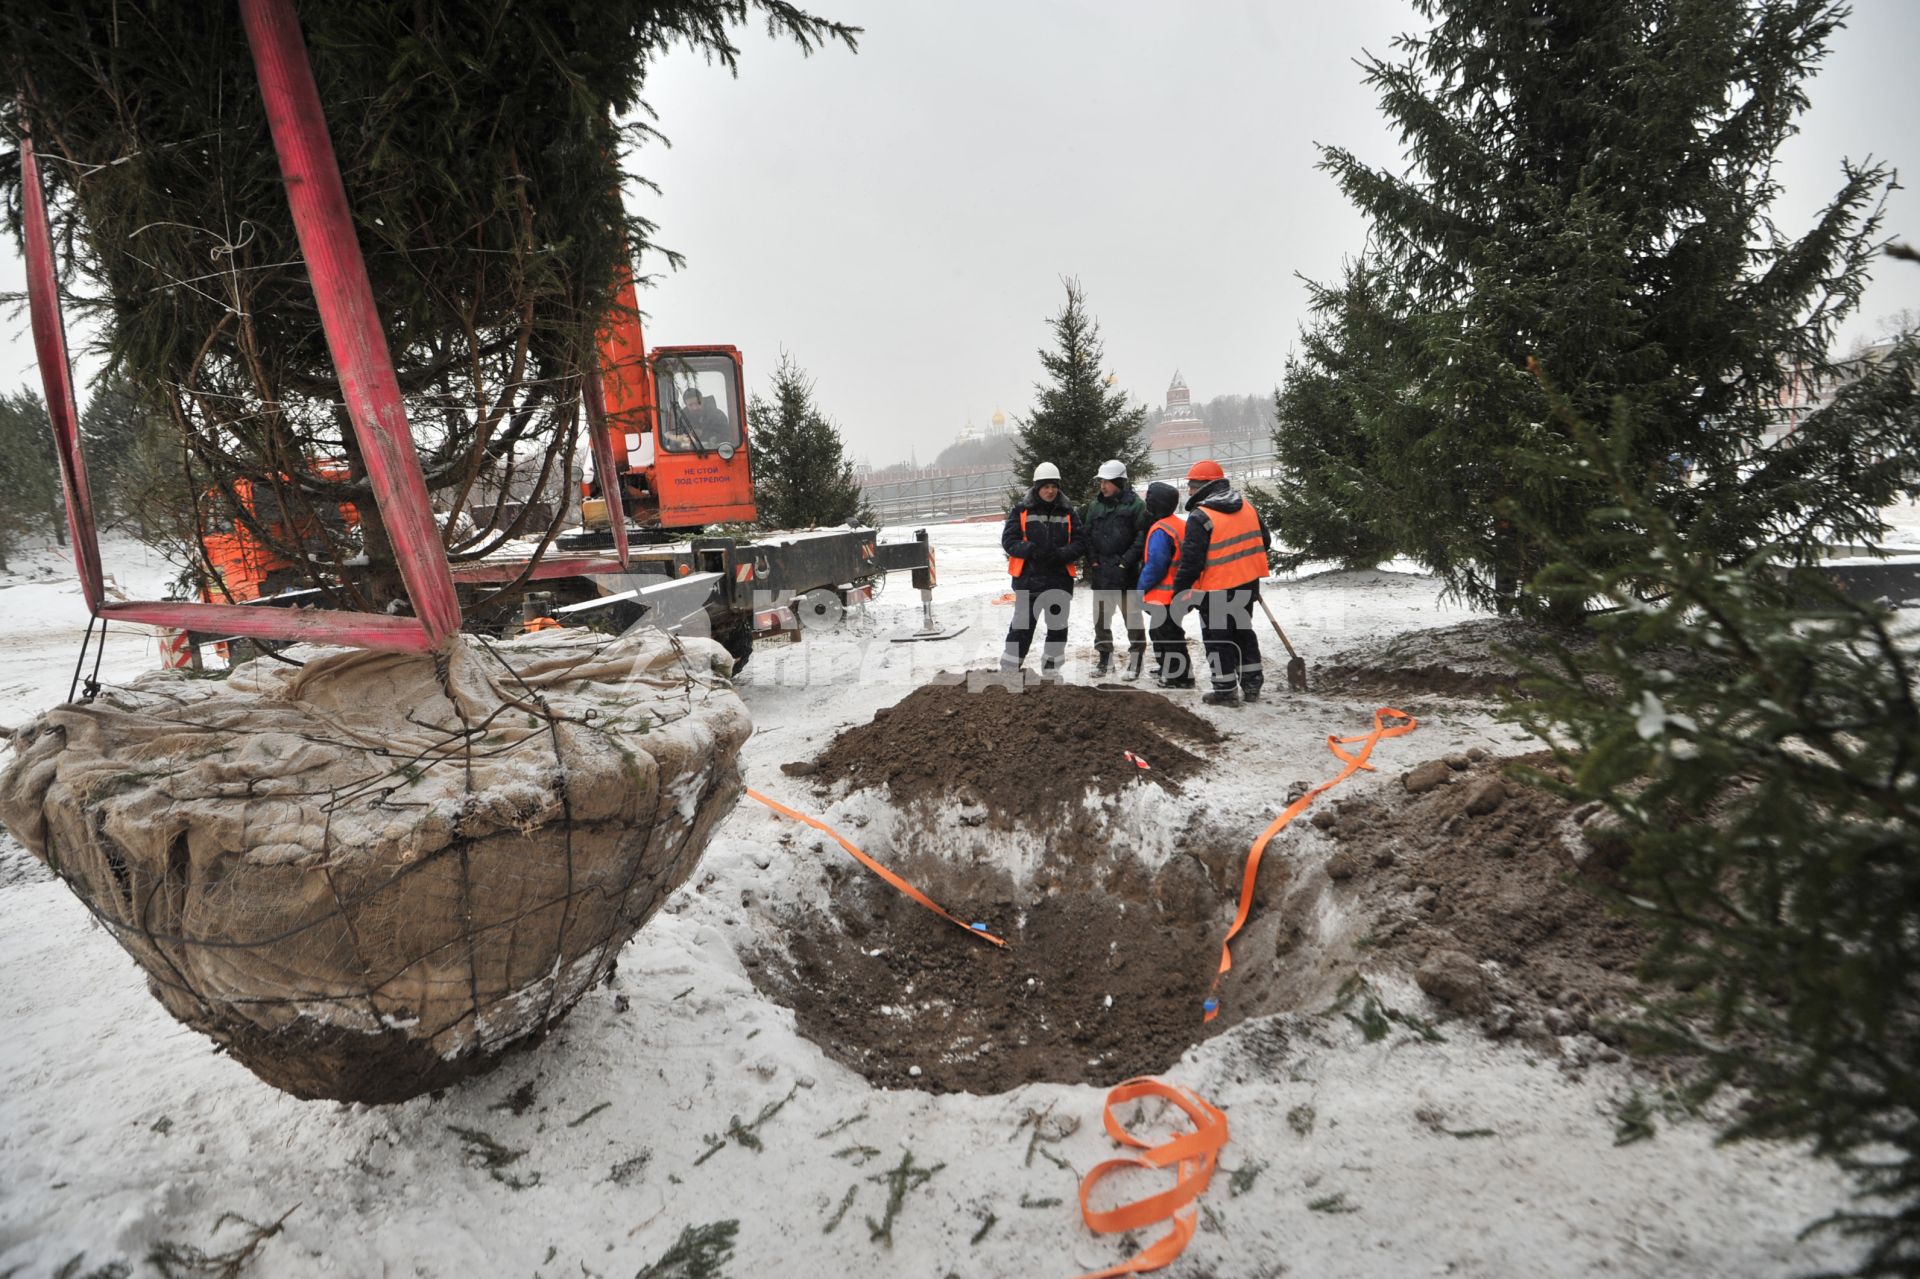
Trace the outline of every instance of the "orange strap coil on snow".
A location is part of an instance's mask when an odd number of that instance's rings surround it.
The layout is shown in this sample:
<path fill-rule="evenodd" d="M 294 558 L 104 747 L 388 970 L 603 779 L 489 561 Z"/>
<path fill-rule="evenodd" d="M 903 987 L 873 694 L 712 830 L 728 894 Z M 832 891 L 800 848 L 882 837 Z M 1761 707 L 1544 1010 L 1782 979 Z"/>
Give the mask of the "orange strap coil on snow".
<path fill-rule="evenodd" d="M 953 915 L 916 888 L 869 856 L 828 825 L 776 801 L 750 788 L 745 791 L 748 797 L 783 815 L 816 829 L 828 835 L 857 860 L 894 888 L 924 907 L 961 928 L 971 935 L 1003 948 L 1007 946 L 1005 940 L 989 932 L 983 923 L 968 923 Z"/>
<path fill-rule="evenodd" d="M 1378 741 L 1411 733 L 1418 726 L 1415 718 L 1398 709 L 1384 707 L 1375 710 L 1373 730 L 1365 735 L 1341 738 L 1329 735 L 1327 739 L 1329 750 L 1346 764 L 1338 775 L 1307 792 L 1289 805 L 1261 834 L 1252 845 L 1244 870 L 1237 913 L 1223 941 L 1221 960 L 1212 988 L 1204 1004 L 1204 1020 L 1211 1021 L 1219 1014 L 1218 990 L 1220 981 L 1232 967 L 1230 943 L 1248 920 L 1261 860 L 1271 840 L 1319 796 L 1361 770 L 1373 771 L 1368 759 Z M 1354 743 L 1364 743 L 1356 754 L 1350 754 L 1341 748 Z M 1388 725 L 1390 719 L 1405 722 Z"/>
<path fill-rule="evenodd" d="M 1146 1152 L 1107 1160 L 1090 1169 L 1080 1184 L 1080 1205 L 1087 1228 L 1100 1233 L 1128 1232 L 1170 1220 L 1170 1231 L 1126 1262 L 1079 1277 L 1083 1279 L 1105 1279 L 1148 1272 L 1167 1266 L 1179 1256 L 1195 1234 L 1198 1212 L 1196 1200 L 1208 1185 L 1228 1135 L 1227 1116 L 1193 1091 L 1149 1077 L 1136 1077 L 1113 1087 L 1104 1105 L 1104 1125 L 1113 1140 Z M 1185 1112 L 1195 1127 L 1155 1147 L 1124 1129 L 1115 1112 L 1117 1106 L 1144 1097 L 1159 1097 Z M 1093 1187 L 1108 1174 L 1127 1168 L 1164 1169 L 1172 1166 L 1177 1176 L 1174 1186 L 1101 1212 L 1089 1207 Z"/>

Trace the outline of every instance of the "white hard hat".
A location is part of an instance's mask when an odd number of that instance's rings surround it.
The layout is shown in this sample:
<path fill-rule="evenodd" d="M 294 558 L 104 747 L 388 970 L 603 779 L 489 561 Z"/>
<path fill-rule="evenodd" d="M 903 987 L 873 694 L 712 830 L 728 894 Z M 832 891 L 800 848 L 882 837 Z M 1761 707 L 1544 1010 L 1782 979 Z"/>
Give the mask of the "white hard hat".
<path fill-rule="evenodd" d="M 1126 478 L 1127 473 L 1124 463 L 1117 459 L 1110 459 L 1100 466 L 1097 473 L 1099 480 L 1118 480 Z"/>
<path fill-rule="evenodd" d="M 1037 485 L 1045 481 L 1059 482 L 1061 477 L 1058 468 L 1050 462 L 1042 462 L 1037 465 L 1033 473 L 1033 483 Z"/>

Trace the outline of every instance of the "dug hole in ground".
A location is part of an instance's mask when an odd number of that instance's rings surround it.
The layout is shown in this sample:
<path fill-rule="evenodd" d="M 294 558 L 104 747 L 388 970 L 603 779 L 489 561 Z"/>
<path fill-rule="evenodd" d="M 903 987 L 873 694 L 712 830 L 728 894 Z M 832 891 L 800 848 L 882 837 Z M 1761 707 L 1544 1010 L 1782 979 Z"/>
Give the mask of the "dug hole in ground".
<path fill-rule="evenodd" d="M 1260 704 L 1223 710 L 1124 686 L 1089 688 L 1089 609 L 1076 606 L 1067 688 L 1013 688 L 965 675 L 993 665 L 1007 619 L 997 525 L 937 525 L 940 620 L 969 629 L 939 644 L 889 644 L 920 621 L 918 597 L 897 588 L 832 633 L 759 650 L 737 684 L 756 725 L 741 754 L 748 787 L 824 821 L 956 912 L 1009 940 L 1002 952 L 881 885 L 822 833 L 750 801 L 720 825 L 700 865 L 552 1035 L 481 1077 L 393 1107 L 298 1101 L 262 1083 L 159 1007 L 129 957 L 37 862 L 0 837 L 0 1275 L 78 1275 L 162 1257 L 243 1253 L 249 1273 L 281 1275 L 1070 1275 L 1120 1262 L 1153 1236 L 1095 1236 L 1080 1221 L 1079 1176 L 1116 1152 L 1099 1123 L 1106 1085 L 1145 1071 L 1191 1088 L 1227 1112 L 1231 1133 L 1177 1276 L 1483 1274 L 1784 1275 L 1849 1264 L 1845 1241 L 1799 1231 L 1848 1200 L 1845 1180 L 1798 1144 L 1715 1145 L 1713 1118 L 1664 1113 L 1660 1068 L 1625 1060 L 1606 1020 L 1630 1001 L 1636 938 L 1571 881 L 1608 872 L 1573 812 L 1500 780 L 1503 764 L 1538 747 L 1494 716 L 1501 623 L 1438 603 L 1435 582 L 1408 569 L 1313 575 L 1269 585 L 1267 596 L 1310 663 L 1314 691 L 1289 695 L 1276 671 Z M 16 724 L 65 698 L 85 615 L 67 565 L 51 549 L 0 582 L 0 723 Z M 1216 1021 L 1201 1021 L 1248 845 L 1295 793 L 1340 771 L 1325 736 L 1364 734 L 1382 704 L 1417 715 L 1419 729 L 1375 748 L 1375 765 L 1324 796 L 1274 841 Z M 101 678 L 124 681 L 158 662 L 152 639 L 127 629 L 109 636 Z M 129 595 L 154 595 L 171 569 L 122 544 L 108 565 Z M 1100 1192 L 1133 1196 L 1160 1185 L 1141 1173 Z M 1143 1132 L 1172 1130 L 1146 1105 Z"/>

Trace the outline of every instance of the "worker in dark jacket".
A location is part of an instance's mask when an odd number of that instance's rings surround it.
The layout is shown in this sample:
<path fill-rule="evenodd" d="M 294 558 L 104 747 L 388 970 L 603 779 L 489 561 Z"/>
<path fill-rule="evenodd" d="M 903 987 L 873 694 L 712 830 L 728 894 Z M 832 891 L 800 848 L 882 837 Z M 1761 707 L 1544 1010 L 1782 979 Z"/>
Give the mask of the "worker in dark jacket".
<path fill-rule="evenodd" d="M 1020 669 L 1031 646 L 1034 633 L 1044 616 L 1047 632 L 1041 667 L 1042 677 L 1057 678 L 1063 663 L 1076 566 L 1087 548 L 1077 518 L 1070 505 L 1062 500 L 1059 470 L 1049 462 L 1035 467 L 1031 492 L 1010 511 L 1003 526 L 1002 542 L 1013 581 L 1014 609 L 1000 668 L 1010 671 Z"/>
<path fill-rule="evenodd" d="M 1114 459 L 1103 463 L 1098 471 L 1099 491 L 1081 512 L 1088 550 L 1089 578 L 1094 591 L 1095 677 L 1105 676 L 1111 670 L 1113 654 L 1112 620 L 1117 612 L 1123 619 L 1130 645 L 1126 679 L 1139 679 L 1147 651 L 1147 636 L 1135 589 L 1143 556 L 1148 519 L 1145 506 L 1128 482 L 1124 462 Z"/>
<path fill-rule="evenodd" d="M 1271 535 L 1258 514 L 1229 483 L 1216 460 L 1196 462 L 1188 474 L 1188 518 L 1173 583 L 1176 602 L 1200 609 L 1202 640 L 1211 670 L 1212 688 L 1202 699 L 1209 704 L 1231 705 L 1257 699 L 1265 678 L 1252 614 L 1257 605 L 1259 583 L 1267 574 Z"/>
<path fill-rule="evenodd" d="M 1195 687 L 1182 617 L 1172 606 L 1174 577 L 1185 530 L 1185 518 L 1178 514 L 1179 494 L 1174 485 L 1155 481 L 1148 486 L 1143 504 L 1153 522 L 1148 529 L 1145 558 L 1136 586 L 1142 598 L 1150 628 L 1155 664 L 1154 677 L 1161 688 L 1190 688 Z"/>

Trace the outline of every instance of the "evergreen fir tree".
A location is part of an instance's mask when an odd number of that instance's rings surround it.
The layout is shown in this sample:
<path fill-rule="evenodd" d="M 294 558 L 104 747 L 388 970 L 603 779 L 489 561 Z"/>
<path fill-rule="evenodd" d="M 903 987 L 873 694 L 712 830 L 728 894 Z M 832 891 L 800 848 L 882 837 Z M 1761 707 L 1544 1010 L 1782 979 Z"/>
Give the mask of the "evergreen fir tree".
<path fill-rule="evenodd" d="M 61 519 L 51 424 L 43 402 L 36 393 L 24 390 L 0 396 L 0 489 L 0 570 L 6 569 L 8 555 L 26 535 Z"/>
<path fill-rule="evenodd" d="M 769 528 L 802 528 L 855 523 L 874 524 L 837 427 L 820 412 L 814 401 L 814 382 L 785 352 L 772 378 L 771 398 L 751 397 L 748 412 L 756 500 L 761 526 Z"/>
<path fill-rule="evenodd" d="M 1569 534 L 1602 494 L 1598 480 L 1573 469 L 1524 465 L 1521 453 L 1568 460 L 1573 446 L 1528 367 L 1534 361 L 1584 421 L 1611 422 L 1616 399 L 1630 409 L 1633 466 L 1657 479 L 1653 497 L 1699 547 L 1731 561 L 1766 540 L 1788 555 L 1813 555 L 1821 532 L 1796 515 L 1810 484 L 1848 481 L 1850 442 L 1816 435 L 1794 440 L 1795 460 L 1755 483 L 1753 464 L 1791 379 L 1824 371 L 1835 326 L 1853 307 L 1863 285 L 1891 175 L 1884 167 L 1844 165 L 1839 192 L 1798 240 L 1785 239 L 1767 217 L 1776 193 L 1772 159 L 1807 104 L 1805 86 L 1846 10 L 1828 0 L 1564 0 L 1414 0 L 1432 29 L 1397 41 L 1398 59 L 1365 62 L 1413 168 L 1403 176 L 1371 167 L 1341 148 L 1323 148 L 1323 165 L 1373 224 L 1373 253 L 1392 303 L 1387 335 L 1367 332 L 1363 340 L 1406 359 L 1406 393 L 1369 411 L 1369 488 L 1397 506 L 1396 541 L 1465 597 L 1504 608 L 1541 604 L 1523 586 L 1544 563 L 1546 536 Z M 1878 531 L 1867 501 L 1828 503 L 1841 522 L 1824 534 L 1866 538 Z"/>
<path fill-rule="evenodd" d="M 549 491 L 575 466 L 581 389 L 620 276 L 653 247 L 652 224 L 625 211 L 619 193 L 639 144 L 656 134 L 644 95 L 651 66 L 681 45 L 738 70 L 738 28 L 751 23 L 806 50 L 857 43 L 858 29 L 807 13 L 789 0 L 533 0 L 481 8 L 445 0 L 338 0 L 300 7 L 299 22 L 375 304 L 450 555 L 475 560 L 523 536 L 545 551 L 566 521 L 564 502 L 536 521 L 537 503 L 494 502 L 485 517 L 465 518 L 487 493 Z M 63 283 L 97 319 L 100 349 L 168 414 L 206 486 L 224 492 L 247 480 L 289 519 L 233 518 L 268 549 L 305 566 L 311 554 L 295 531 L 325 524 L 342 501 L 357 506 L 359 570 L 314 577 L 329 604 L 379 610 L 404 595 L 396 557 L 347 416 L 330 345 L 314 319 L 315 301 L 237 6 L 75 0 L 59 5 L 0 4 L 0 44 L 14 73 L 0 100 L 0 134 L 13 141 L 30 129 L 43 152 L 91 162 L 46 164 L 42 176 Z M 17 233 L 22 164 L 0 155 L 0 198 Z M 513 602 L 518 581 L 469 596 L 474 614 Z M 313 468 L 320 458 L 344 461 L 344 479 Z"/>
<path fill-rule="evenodd" d="M 1249 495 L 1285 549 L 1272 554 L 1276 567 L 1292 571 L 1308 561 L 1332 560 L 1347 568 L 1370 568 L 1397 553 L 1392 527 L 1400 507 L 1381 491 L 1374 478 L 1382 466 L 1368 425 L 1407 391 L 1407 373 L 1391 338 L 1392 317 L 1380 295 L 1378 272 L 1364 260 L 1351 264 L 1339 288 L 1310 287 L 1316 321 L 1303 332 L 1303 351 L 1287 363 L 1285 380 L 1275 396 L 1274 442 L 1280 476 L 1272 489 L 1254 488 Z"/>
<path fill-rule="evenodd" d="M 1589 627 L 1590 644 L 1536 654 L 1528 694 L 1509 710 L 1552 749 L 1568 781 L 1541 780 L 1574 798 L 1606 806 L 1610 815 L 1587 826 L 1593 849 L 1583 875 L 1657 938 L 1641 969 L 1656 980 L 1637 1042 L 1674 1053 L 1691 1102 L 1730 1082 L 1744 1091 L 1739 1105 L 1722 1110 L 1725 1138 L 1805 1139 L 1856 1177 L 1858 1201 L 1820 1224 L 1866 1241 L 1854 1275 L 1920 1275 L 1920 836 L 1920 681 L 1913 664 L 1920 633 L 1898 614 L 1844 596 L 1815 570 L 1780 571 L 1764 552 L 1735 567 L 1700 546 L 1658 502 L 1662 487 L 1637 464 L 1625 415 L 1604 437 L 1565 414 L 1578 453 L 1561 468 L 1604 485 L 1606 503 L 1536 582 L 1540 591 L 1613 606 Z M 1816 414 L 1809 430 L 1882 439 L 1887 421 L 1920 417 L 1920 338 L 1910 336 Z"/>
<path fill-rule="evenodd" d="M 1013 462 L 1022 497 L 1036 464 L 1050 461 L 1061 470 L 1063 497 L 1076 506 L 1095 492 L 1097 467 L 1111 458 L 1125 463 L 1129 477 L 1142 478 L 1147 474 L 1149 453 L 1144 433 L 1145 407 L 1128 405 L 1125 393 L 1113 388 L 1101 368 L 1103 350 L 1097 322 L 1088 314 L 1082 289 L 1077 279 L 1063 279 L 1067 302 L 1050 320 L 1057 346 L 1038 354 L 1050 381 L 1035 383 L 1036 405 L 1024 421 L 1016 419 L 1017 433 Z"/>

